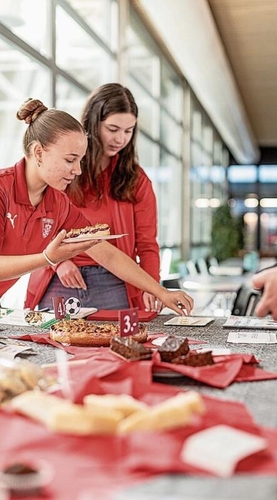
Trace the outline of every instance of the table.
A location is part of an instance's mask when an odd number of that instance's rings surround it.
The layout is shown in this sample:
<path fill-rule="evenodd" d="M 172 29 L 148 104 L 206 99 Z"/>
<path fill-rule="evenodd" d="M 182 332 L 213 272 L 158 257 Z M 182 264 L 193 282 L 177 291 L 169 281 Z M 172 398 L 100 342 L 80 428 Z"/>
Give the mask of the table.
<path fill-rule="evenodd" d="M 191 477 L 175 474 L 169 474 L 156 477 L 149 481 L 128 489 L 115 495 L 115 500 L 152 500 L 156 499 L 163 500 L 244 500 L 249 497 L 253 500 L 277 500 L 277 477 L 237 475 L 230 479 L 222 479 L 202 477 Z M 243 402 L 248 408 L 258 424 L 269 427 L 277 428 L 277 411 L 276 380 L 272 380 L 259 382 L 235 383 L 224 390 L 217 389 L 202 385 L 189 379 L 180 378 L 176 379 L 164 379 L 163 383 L 169 383 L 184 389 L 195 389 L 201 393 L 219 398 Z M 196 328 L 188 327 L 164 326 L 164 322 L 171 317 L 159 315 L 156 319 L 148 323 L 149 331 L 153 332 L 162 331 L 173 334 L 178 333 L 193 339 L 200 339 L 215 347 L 228 347 L 233 352 L 253 353 L 261 362 L 262 366 L 266 369 L 273 371 L 277 371 L 276 354 L 276 345 L 236 345 L 226 343 L 228 331 L 223 328 L 224 318 L 216 318 L 209 326 Z M 55 348 L 49 345 L 43 345 L 29 342 L 35 353 L 29 360 L 39 364 L 55 362 Z M 8 336 L 12 334 L 37 333 L 42 331 L 35 327 L 20 327 L 1 325 L 1 336 Z M 88 497 L 81 500 L 89 500 L 93 497 Z M 67 500 L 71 500 L 70 495 Z"/>
<path fill-rule="evenodd" d="M 201 274 L 190 277 L 185 278 L 182 284 L 182 288 L 188 292 L 192 291 L 196 291 L 217 292 L 233 292 L 238 290 L 241 285 L 247 283 L 251 283 L 251 279 L 254 273 L 244 273 L 246 274 L 231 276 L 223 276 L 201 275 Z"/>

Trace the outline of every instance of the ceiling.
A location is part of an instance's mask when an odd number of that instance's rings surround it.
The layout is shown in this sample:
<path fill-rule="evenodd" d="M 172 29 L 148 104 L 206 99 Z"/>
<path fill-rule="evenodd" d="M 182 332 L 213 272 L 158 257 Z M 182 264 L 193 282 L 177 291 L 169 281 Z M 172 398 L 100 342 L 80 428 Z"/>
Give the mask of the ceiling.
<path fill-rule="evenodd" d="M 256 140 L 259 146 L 266 146 L 277 147 L 277 0 L 208 0 L 209 5 L 230 64 L 252 129 Z"/>

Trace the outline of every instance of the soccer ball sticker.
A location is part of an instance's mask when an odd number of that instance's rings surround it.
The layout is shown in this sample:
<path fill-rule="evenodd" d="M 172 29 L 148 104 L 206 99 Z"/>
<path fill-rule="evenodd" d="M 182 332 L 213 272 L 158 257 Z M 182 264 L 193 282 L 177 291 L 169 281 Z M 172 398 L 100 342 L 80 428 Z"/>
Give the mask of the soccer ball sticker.
<path fill-rule="evenodd" d="M 67 299 L 65 303 L 66 313 L 70 315 L 71 316 L 73 316 L 79 313 L 81 308 L 81 303 L 79 299 L 75 297 L 71 297 Z"/>

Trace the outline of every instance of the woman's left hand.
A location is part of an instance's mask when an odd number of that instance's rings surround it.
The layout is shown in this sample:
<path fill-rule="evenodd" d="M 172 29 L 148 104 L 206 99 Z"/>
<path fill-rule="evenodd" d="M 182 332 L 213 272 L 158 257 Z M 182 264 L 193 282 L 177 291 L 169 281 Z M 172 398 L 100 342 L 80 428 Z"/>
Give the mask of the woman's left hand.
<path fill-rule="evenodd" d="M 147 292 L 143 292 L 143 300 L 145 307 L 145 309 L 146 311 L 161 312 L 162 308 L 164 307 L 162 302 L 153 295 Z"/>

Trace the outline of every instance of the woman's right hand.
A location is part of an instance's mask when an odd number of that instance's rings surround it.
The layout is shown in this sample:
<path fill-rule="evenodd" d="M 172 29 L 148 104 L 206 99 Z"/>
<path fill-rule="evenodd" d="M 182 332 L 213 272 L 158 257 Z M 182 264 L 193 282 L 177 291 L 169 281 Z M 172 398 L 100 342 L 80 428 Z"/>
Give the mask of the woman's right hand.
<path fill-rule="evenodd" d="M 47 246 L 45 250 L 47 256 L 53 263 L 57 264 L 64 261 L 69 259 L 87 250 L 97 244 L 102 242 L 99 240 L 78 241 L 71 243 L 63 243 L 66 234 L 66 230 L 62 230 Z"/>
<path fill-rule="evenodd" d="M 76 288 L 85 290 L 87 289 L 86 284 L 79 269 L 72 260 L 67 260 L 59 264 L 56 272 L 63 286 L 67 288 Z"/>

